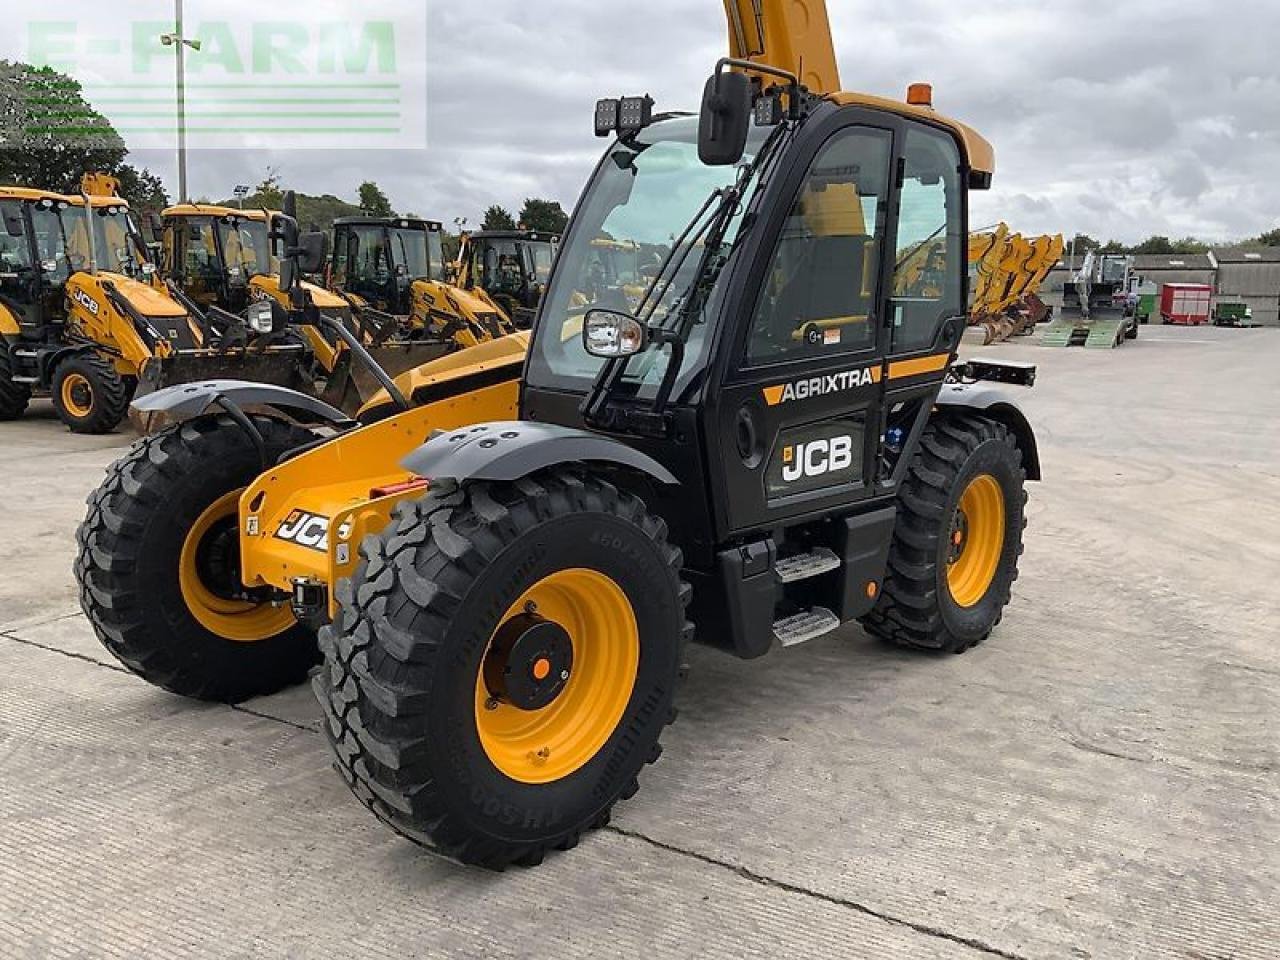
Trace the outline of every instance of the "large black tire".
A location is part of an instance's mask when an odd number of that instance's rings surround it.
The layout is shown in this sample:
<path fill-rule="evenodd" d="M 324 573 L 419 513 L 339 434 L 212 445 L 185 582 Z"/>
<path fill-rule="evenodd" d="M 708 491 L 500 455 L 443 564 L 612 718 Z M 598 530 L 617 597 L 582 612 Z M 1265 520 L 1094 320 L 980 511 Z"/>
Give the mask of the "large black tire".
<path fill-rule="evenodd" d="M 51 386 L 52 401 L 59 417 L 74 433 L 92 435 L 111 433 L 124 419 L 127 414 L 131 395 L 126 379 L 119 374 L 109 360 L 95 352 L 83 352 L 74 355 L 60 363 L 54 373 Z"/>
<path fill-rule="evenodd" d="M 319 656 L 315 635 L 285 614 L 283 631 L 252 642 L 227 638 L 201 623 L 185 596 L 179 572 L 184 542 L 195 524 L 211 506 L 255 480 L 263 465 L 249 437 L 229 416 L 217 415 L 189 421 L 137 442 L 126 456 L 109 468 L 105 481 L 89 499 L 88 513 L 78 532 L 79 552 L 75 567 L 83 610 L 102 644 L 136 675 L 168 691 L 196 699 L 234 703 L 303 682 Z M 309 431 L 265 417 L 253 418 L 264 439 L 269 462 L 315 438 Z M 228 531 L 223 528 L 222 583 L 238 582 L 237 522 Z"/>
<path fill-rule="evenodd" d="M 13 368 L 7 345 L 0 339 L 0 421 L 12 421 L 20 418 L 28 407 L 31 397 L 31 389 L 25 384 L 15 383 L 12 378 Z"/>
<path fill-rule="evenodd" d="M 862 621 L 867 631 L 879 638 L 905 647 L 961 654 L 985 640 L 1000 621 L 1017 577 L 1025 525 L 1025 472 L 1015 438 L 1003 424 L 980 416 L 943 414 L 928 425 L 917 456 L 910 467 L 899 496 L 899 512 L 890 551 L 887 576 L 875 610 Z M 999 501 L 1004 510 L 1003 537 L 993 575 L 980 600 L 962 607 L 954 598 L 947 579 L 952 547 L 950 540 L 962 496 L 977 477 L 991 477 L 999 485 Z"/>
<path fill-rule="evenodd" d="M 668 543 L 666 526 L 636 498 L 593 476 L 565 470 L 546 472 L 513 484 L 473 483 L 401 504 L 389 529 L 362 544 L 363 561 L 354 578 L 338 586 L 339 619 L 320 633 L 326 663 L 313 680 L 337 768 L 357 797 L 377 816 L 406 837 L 460 861 L 490 868 L 538 864 L 548 850 L 572 848 L 584 831 L 607 824 L 613 803 L 636 793 L 640 769 L 659 758 L 661 730 L 673 720 L 681 648 L 693 629 L 684 618 L 690 590 L 680 579 L 681 553 Z M 544 578 L 575 568 L 606 574 L 624 593 L 638 630 L 639 654 L 634 683 L 620 718 L 602 745 L 579 769 L 546 783 L 521 782 L 500 769 L 481 741 L 477 680 L 500 620 Z"/>

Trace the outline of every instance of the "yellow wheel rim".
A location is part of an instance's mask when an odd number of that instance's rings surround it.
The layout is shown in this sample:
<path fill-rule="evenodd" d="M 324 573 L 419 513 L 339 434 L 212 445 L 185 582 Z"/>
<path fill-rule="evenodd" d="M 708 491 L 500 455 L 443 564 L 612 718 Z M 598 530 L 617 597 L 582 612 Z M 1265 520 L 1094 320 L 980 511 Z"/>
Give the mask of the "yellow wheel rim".
<path fill-rule="evenodd" d="M 297 622 L 289 608 L 226 598 L 212 591 L 202 578 L 200 567 L 201 546 L 217 526 L 224 529 L 228 519 L 234 532 L 238 524 L 238 504 L 242 490 L 236 490 L 220 498 L 201 514 L 188 533 L 183 545 L 179 562 L 179 584 L 183 598 L 190 612 L 203 627 L 223 638 L 237 642 L 250 643 L 266 640 L 289 629 Z"/>
<path fill-rule="evenodd" d="M 69 414 L 77 418 L 84 418 L 91 414 L 93 406 L 93 393 L 92 386 L 87 378 L 81 374 L 72 372 L 63 379 L 60 392 L 63 407 Z"/>
<path fill-rule="evenodd" d="M 611 578 L 593 570 L 569 569 L 547 576 L 523 594 L 502 618 L 502 624 L 531 610 L 564 629 L 571 641 L 573 661 L 568 679 L 556 697 L 540 710 L 523 710 L 494 698 L 486 683 L 483 667 L 478 671 L 475 693 L 475 714 L 478 733 L 487 756 L 503 774 L 521 783 L 540 784 L 562 779 L 580 769 L 599 753 L 621 721 L 635 684 L 639 662 L 639 634 L 634 611 L 625 593 Z M 531 663 L 531 673 L 541 681 L 548 665 L 540 658 Z"/>
<path fill-rule="evenodd" d="M 948 589 L 955 603 L 964 609 L 976 606 L 988 592 L 999 567 L 1005 536 L 1005 513 L 1003 492 L 996 479 L 986 473 L 973 479 L 960 498 L 949 532 L 947 580 Z"/>

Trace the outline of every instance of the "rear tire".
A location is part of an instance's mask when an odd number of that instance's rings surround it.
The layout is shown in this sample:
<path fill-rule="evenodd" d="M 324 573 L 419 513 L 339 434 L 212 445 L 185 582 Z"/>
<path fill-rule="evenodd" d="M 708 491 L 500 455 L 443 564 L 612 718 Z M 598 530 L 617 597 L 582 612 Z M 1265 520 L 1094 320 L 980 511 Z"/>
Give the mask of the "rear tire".
<path fill-rule="evenodd" d="M 13 382 L 13 368 L 7 345 L 0 339 L 0 421 L 11 421 L 19 419 L 27 409 L 31 398 L 31 391 L 28 385 Z"/>
<path fill-rule="evenodd" d="M 54 373 L 51 386 L 52 401 L 59 418 L 75 433 L 91 435 L 107 434 L 114 430 L 127 415 L 130 395 L 126 381 L 106 358 L 94 351 L 74 355 L 60 363 Z"/>
<path fill-rule="evenodd" d="M 899 494 L 899 513 L 890 550 L 887 576 L 876 608 L 862 621 L 869 634 L 905 647 L 961 654 L 985 640 L 1000 621 L 1017 577 L 1025 523 L 1025 473 L 1015 439 L 1003 424 L 975 415 L 943 415 L 930 422 Z"/>
<path fill-rule="evenodd" d="M 101 643 L 132 672 L 160 688 L 191 698 L 234 703 L 300 683 L 319 657 L 314 633 L 297 624 L 287 609 L 238 599 L 238 526 L 235 494 L 256 479 L 262 469 L 259 455 L 245 432 L 226 415 L 191 420 L 136 443 L 127 455 L 108 470 L 107 478 L 89 500 L 88 515 L 78 531 L 79 555 L 75 565 L 83 609 Z M 315 438 L 308 431 L 264 417 L 254 417 L 270 461 Z"/>
<path fill-rule="evenodd" d="M 665 523 L 649 514 L 640 500 L 595 477 L 560 469 L 512 483 L 473 483 L 403 503 L 384 534 L 365 539 L 360 569 L 338 588 L 339 618 L 320 633 L 326 664 L 313 680 L 337 768 L 359 800 L 400 834 L 463 862 L 499 870 L 509 864 L 536 865 L 550 849 L 570 849 L 584 831 L 606 824 L 613 804 L 636 793 L 640 769 L 660 756 L 660 733 L 671 720 L 682 645 L 692 631 L 684 619 L 689 590 L 680 580 L 681 553 L 668 544 Z M 542 627 L 565 624 L 569 660 L 516 660 L 534 620 Z M 539 665 L 551 684 L 545 702 L 516 707 L 518 696 L 494 692 L 492 677 L 514 677 L 526 694 Z"/>

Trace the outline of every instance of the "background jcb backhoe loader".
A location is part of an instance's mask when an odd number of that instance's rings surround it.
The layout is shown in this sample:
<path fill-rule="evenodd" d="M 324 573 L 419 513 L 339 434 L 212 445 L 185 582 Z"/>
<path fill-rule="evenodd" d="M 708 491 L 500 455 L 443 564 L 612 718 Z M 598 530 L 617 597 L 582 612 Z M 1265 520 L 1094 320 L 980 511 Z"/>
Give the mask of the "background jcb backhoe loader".
<path fill-rule="evenodd" d="M 482 290 L 499 306 L 518 328 L 527 329 L 531 326 L 548 279 L 560 238 L 556 235 L 524 230 L 490 230 L 464 234 L 454 268 L 454 283 L 465 290 Z"/>
<path fill-rule="evenodd" d="M 222 317 L 174 299 L 156 277 L 142 237 L 125 201 L 110 195 L 64 196 L 46 191 L 0 188 L 4 215 L 3 266 L 0 270 L 0 332 L 5 340 L 0 363 L 0 417 L 19 416 L 33 393 L 48 393 L 60 417 L 75 433 L 104 433 L 113 430 L 125 416 L 131 396 L 160 387 L 234 373 L 249 380 L 260 373 L 255 365 L 265 355 L 244 346 L 249 339 L 233 316 Z M 302 349 L 288 351 L 293 366 L 299 365 Z"/>
<path fill-rule="evenodd" d="M 88 508 L 77 566 L 86 614 L 103 643 L 135 673 L 181 695 L 235 701 L 301 680 L 318 657 L 325 661 L 314 682 L 335 764 L 358 799 L 403 835 L 470 864 L 533 864 L 607 821 L 614 803 L 632 796 L 672 719 L 683 645 L 694 634 L 748 660 L 860 623 L 873 635 L 908 648 L 959 654 L 984 641 L 1003 617 L 1022 553 L 1026 480 L 1040 479 L 1034 431 L 999 382 L 1030 384 L 1031 369 L 956 360 L 965 327 L 968 190 L 990 186 L 994 151 L 975 131 L 934 111 L 928 88 L 913 88 L 906 102 L 840 91 L 825 9 L 820 0 L 728 0 L 731 53 L 706 84 L 700 116 L 654 115 L 648 97 L 600 101 L 595 127 L 612 141 L 575 209 L 532 332 L 498 340 L 399 377 L 355 425 L 307 396 L 221 384 L 146 398 L 142 405 L 192 419 L 115 464 Z M 635 304 L 583 303 L 597 239 L 662 245 L 662 260 Z M 305 270 L 317 262 L 322 240 L 289 237 L 287 258 Z M 942 238 L 926 270 L 896 277 L 903 254 Z M 289 416 L 244 412 L 255 403 Z"/>

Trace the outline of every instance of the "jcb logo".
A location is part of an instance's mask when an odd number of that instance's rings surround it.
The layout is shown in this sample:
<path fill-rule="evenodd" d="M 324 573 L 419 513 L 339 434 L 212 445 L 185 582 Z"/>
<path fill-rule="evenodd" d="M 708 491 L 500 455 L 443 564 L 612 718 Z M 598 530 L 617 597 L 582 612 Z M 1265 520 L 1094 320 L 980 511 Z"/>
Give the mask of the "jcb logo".
<path fill-rule="evenodd" d="M 328 552 L 327 535 L 330 522 L 328 518 L 298 510 L 293 510 L 276 531 L 275 537 L 318 552 Z"/>
<path fill-rule="evenodd" d="M 850 469 L 854 462 L 854 438 L 847 436 L 840 436 L 828 439 L 820 439 L 784 448 L 782 478 L 786 483 L 793 483 L 804 478 L 812 478 Z"/>
<path fill-rule="evenodd" d="M 73 291 L 73 298 L 94 316 L 98 316 L 100 312 L 100 306 L 94 299 L 82 290 L 78 289 Z"/>

